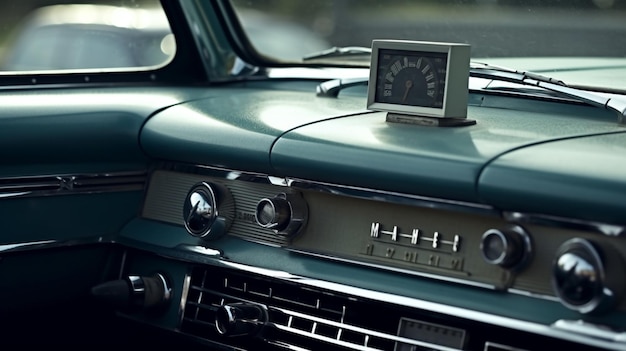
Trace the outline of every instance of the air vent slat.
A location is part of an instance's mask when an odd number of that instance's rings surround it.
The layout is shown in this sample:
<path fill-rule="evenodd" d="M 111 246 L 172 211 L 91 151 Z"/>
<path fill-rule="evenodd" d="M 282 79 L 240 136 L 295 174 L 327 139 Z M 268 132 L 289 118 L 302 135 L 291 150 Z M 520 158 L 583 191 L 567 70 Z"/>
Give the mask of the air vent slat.
<path fill-rule="evenodd" d="M 223 340 L 214 330 L 216 312 L 220 305 L 236 302 L 251 302 L 265 306 L 268 310 L 269 322 L 263 337 L 269 344 L 287 346 L 292 349 L 321 349 L 334 350 L 336 346 L 340 349 L 371 350 L 390 350 L 394 348 L 395 342 L 368 333 L 361 327 L 344 324 L 347 311 L 354 303 L 359 303 L 356 299 L 287 283 L 265 279 L 214 268 L 208 273 L 206 269 L 196 268 L 192 273 L 191 281 L 181 327 L 183 332 L 210 339 L 233 344 L 233 338 Z"/>

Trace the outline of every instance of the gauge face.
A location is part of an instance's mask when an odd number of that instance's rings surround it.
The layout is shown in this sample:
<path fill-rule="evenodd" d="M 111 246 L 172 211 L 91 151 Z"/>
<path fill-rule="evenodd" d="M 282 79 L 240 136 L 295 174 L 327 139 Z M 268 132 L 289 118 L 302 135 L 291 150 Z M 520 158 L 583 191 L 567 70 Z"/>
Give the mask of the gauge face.
<path fill-rule="evenodd" d="M 451 43 L 393 40 L 373 40 L 372 47 L 367 104 L 368 109 L 388 112 L 387 120 L 406 120 L 406 117 L 424 121 L 424 117 L 433 118 L 466 119 L 467 113 L 470 46 L 462 43 Z M 470 123 L 461 123 L 462 126 Z"/>
<path fill-rule="evenodd" d="M 439 108 L 443 107 L 446 77 L 447 53 L 439 53 L 415 52 L 399 50 L 380 50 L 378 54 L 378 76 L 376 80 L 376 101 L 382 103 Z"/>

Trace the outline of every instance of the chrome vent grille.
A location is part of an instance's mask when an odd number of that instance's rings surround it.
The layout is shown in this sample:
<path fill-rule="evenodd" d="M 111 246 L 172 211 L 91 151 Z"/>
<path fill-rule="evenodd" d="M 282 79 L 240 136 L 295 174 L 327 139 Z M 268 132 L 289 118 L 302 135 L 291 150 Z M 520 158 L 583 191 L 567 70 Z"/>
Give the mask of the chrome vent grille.
<path fill-rule="evenodd" d="M 363 308 L 366 302 L 355 298 L 261 277 L 255 277 L 217 268 L 195 268 L 192 274 L 185 307 L 181 330 L 186 333 L 244 348 L 253 346 L 245 344 L 251 340 L 236 338 L 224 338 L 215 332 L 215 312 L 223 304 L 238 302 L 250 302 L 267 306 L 269 315 L 269 322 L 262 335 L 263 340 L 277 349 L 301 348 L 307 350 L 362 349 L 375 350 L 394 350 L 395 341 L 388 339 L 395 334 L 396 322 L 380 323 L 386 316 L 374 315 L 368 310 Z M 367 325 L 389 325 L 388 330 L 376 331 L 368 330 Z"/>
<path fill-rule="evenodd" d="M 387 350 L 391 351 L 418 350 L 503 350 L 571 349 L 582 346 L 569 340 L 559 339 L 475 320 L 466 319 L 461 316 L 443 314 L 439 311 L 410 308 L 388 302 L 353 296 L 300 284 L 295 280 L 289 280 L 231 268 L 208 266 L 197 266 L 192 269 L 185 292 L 183 316 L 180 327 L 180 332 L 239 350 Z M 262 305 L 267 308 L 269 319 L 261 334 L 256 337 L 243 336 L 225 337 L 217 333 L 215 326 L 216 313 L 220 305 L 242 302 Z M 403 327 L 411 328 L 410 337 L 397 336 Z"/>
<path fill-rule="evenodd" d="M 131 191 L 143 190 L 146 180 L 146 173 L 142 171 L 136 172 L 123 172 L 96 174 L 72 174 L 41 176 L 20 177 L 4 178 L 0 179 L 0 197 L 10 198 L 8 197 L 43 196 L 72 194 L 79 193 L 93 193 L 108 192 Z"/>

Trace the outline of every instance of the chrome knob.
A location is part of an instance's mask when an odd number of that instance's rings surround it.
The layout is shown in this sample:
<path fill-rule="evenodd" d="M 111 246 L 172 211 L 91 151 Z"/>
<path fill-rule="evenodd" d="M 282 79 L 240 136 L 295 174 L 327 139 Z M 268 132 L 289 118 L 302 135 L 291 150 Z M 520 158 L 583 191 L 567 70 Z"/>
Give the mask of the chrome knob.
<path fill-rule="evenodd" d="M 308 215 L 308 207 L 303 197 L 299 194 L 289 194 L 281 193 L 272 198 L 265 198 L 260 200 L 257 204 L 255 214 L 256 222 L 263 228 L 271 229 L 278 234 L 287 236 L 291 236 L 296 234 L 305 226 Z"/>
<path fill-rule="evenodd" d="M 265 198 L 259 201 L 257 205 L 255 217 L 258 224 L 262 227 L 279 231 L 281 231 L 285 229 L 289 223 L 291 216 L 291 209 L 289 203 L 284 195 L 284 194 L 271 198 Z"/>
<path fill-rule="evenodd" d="M 504 230 L 494 229 L 490 229 L 485 232 L 481 239 L 480 248 L 483 258 L 487 263 L 499 266 L 506 269 L 511 269 L 518 270 L 524 267 L 528 262 L 532 253 L 532 246 L 530 237 L 522 227 L 518 226 L 513 226 Z"/>
<path fill-rule="evenodd" d="M 190 234 L 195 236 L 202 237 L 208 240 L 219 238 L 227 231 L 234 218 L 234 202 L 229 190 L 225 186 L 203 182 L 194 185 L 187 195 L 183 205 L 183 218 L 185 227 Z"/>
<path fill-rule="evenodd" d="M 151 276 L 138 276 L 132 275 L 122 279 L 105 282 L 92 288 L 91 292 L 94 297 L 109 304 L 114 307 L 123 310 L 159 310 L 167 305 L 171 298 L 172 291 L 170 286 L 164 275 L 158 273 Z"/>
<path fill-rule="evenodd" d="M 574 238 L 562 244 L 557 251 L 552 267 L 552 286 L 555 293 L 563 305 L 581 313 L 589 313 L 603 311 L 614 305 L 624 290 L 624 285 L 622 277 L 619 273 L 623 264 L 618 254 L 607 248 L 601 251 L 597 246 L 587 240 L 579 238 Z M 606 261 L 614 261 L 614 265 L 620 269 L 607 271 Z"/>
<path fill-rule="evenodd" d="M 227 336 L 241 336 L 245 335 L 252 336 L 258 334 L 268 320 L 268 314 L 266 308 L 260 305 L 241 302 L 243 303 L 233 303 L 220 306 L 216 313 L 215 326 L 218 333 Z"/>

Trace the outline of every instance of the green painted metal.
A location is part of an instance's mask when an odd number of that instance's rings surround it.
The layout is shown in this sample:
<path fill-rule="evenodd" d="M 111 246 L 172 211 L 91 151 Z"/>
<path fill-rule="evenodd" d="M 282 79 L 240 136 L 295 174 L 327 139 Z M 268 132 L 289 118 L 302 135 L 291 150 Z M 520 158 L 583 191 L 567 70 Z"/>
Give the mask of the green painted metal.
<path fill-rule="evenodd" d="M 173 89 L 153 87 L 119 88 L 110 88 L 30 90 L 16 91 L 0 94 L 0 155 L 0 177 L 29 175 L 132 171 L 146 169 L 149 161 L 139 144 L 138 138 L 140 130 L 147 119 L 155 112 L 172 105 L 204 95 L 206 91 L 199 89 Z"/>
<path fill-rule="evenodd" d="M 604 110 L 576 105 L 578 112 L 571 114 L 572 105 L 518 99 L 512 104 L 511 99 L 494 96 L 484 96 L 480 106 L 469 106 L 468 117 L 477 120 L 477 125 L 461 127 L 438 127 L 388 123 L 384 113 L 350 116 L 310 124 L 289 132 L 277 141 L 272 150 L 271 161 L 275 172 L 279 174 L 334 183 L 454 200 L 490 203 L 479 196 L 476 185 L 483 168 L 495 159 L 513 150 L 524 148 L 531 150 L 533 145 L 560 139 L 624 130 Z M 533 111 L 523 110 L 526 105 Z"/>
<path fill-rule="evenodd" d="M 0 237 L 0 244 L 26 243 L 47 240 L 53 240 L 64 245 L 74 241 L 78 243 L 95 242 L 100 238 L 105 242 L 111 241 L 126 223 L 132 219 L 139 213 L 143 197 L 143 191 L 127 191 L 121 192 L 65 195 L 17 198 L 5 198 L 0 201 L 0 210 L 2 221 L 2 229 Z"/>
<path fill-rule="evenodd" d="M 149 120 L 142 131 L 141 138 L 142 147 L 151 157 L 189 163 L 272 174 L 269 153 L 274 142 L 284 133 L 300 126 L 323 120 L 364 112 L 365 108 L 359 99 L 344 100 L 315 98 L 313 83 L 309 92 L 289 91 L 291 84 L 286 82 L 283 90 L 228 88 L 211 89 L 211 97 L 178 105 L 161 112 Z"/>
<path fill-rule="evenodd" d="M 502 209 L 559 216 L 587 220 L 618 224 L 626 224 L 626 186 L 623 181 L 626 174 L 626 130 L 614 134 L 610 134 L 564 140 L 546 143 L 530 148 L 518 150 L 504 155 L 493 162 L 484 170 L 479 179 L 479 191 L 481 199 Z"/>

